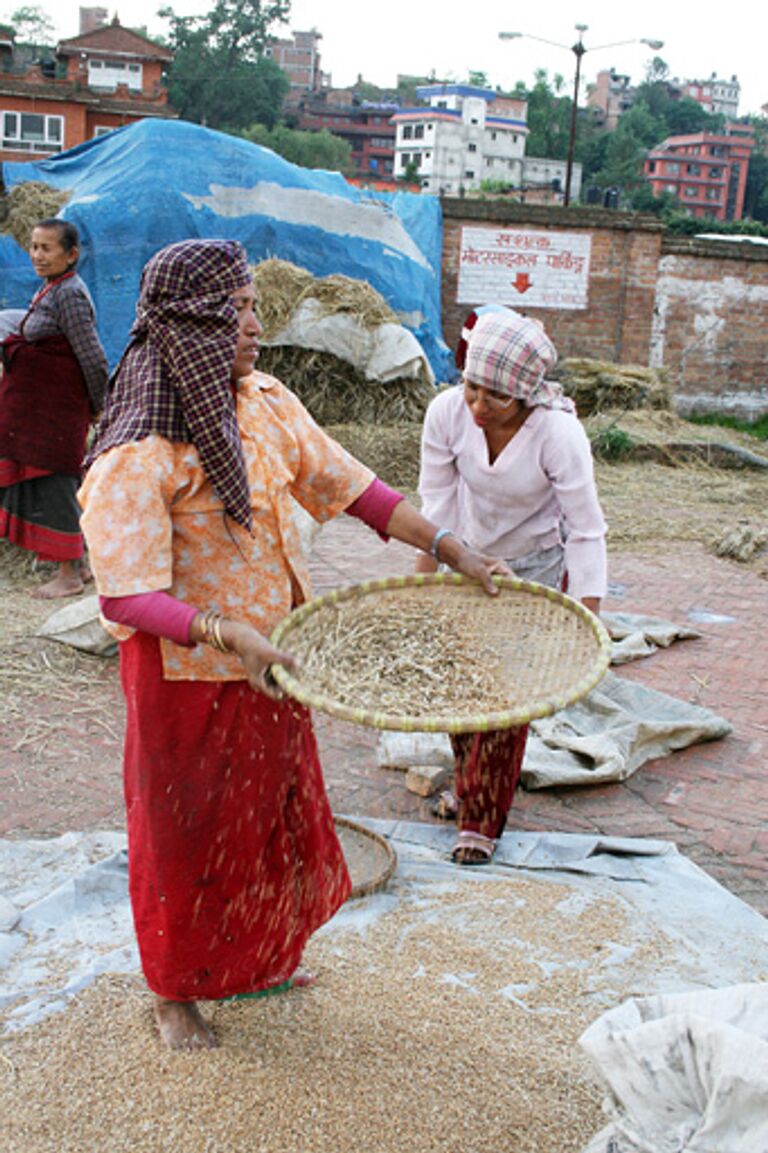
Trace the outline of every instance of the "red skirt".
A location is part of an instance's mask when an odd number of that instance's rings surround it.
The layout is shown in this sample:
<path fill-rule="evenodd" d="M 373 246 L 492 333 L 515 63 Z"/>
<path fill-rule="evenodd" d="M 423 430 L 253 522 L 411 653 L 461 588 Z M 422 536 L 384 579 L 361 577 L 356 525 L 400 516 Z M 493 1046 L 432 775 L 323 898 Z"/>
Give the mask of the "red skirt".
<path fill-rule="evenodd" d="M 37 554 L 38 560 L 57 562 L 79 560 L 84 554 L 84 542 L 79 528 L 80 512 L 76 494 L 80 484 L 79 477 L 54 474 L 0 457 L 0 535 L 19 547 Z"/>
<path fill-rule="evenodd" d="M 283 984 L 297 968 L 308 937 L 337 911 L 350 894 L 350 880 L 324 787 L 309 711 L 292 701 L 274 702 L 242 682 L 174 682 L 163 680 L 158 640 L 138 632 L 121 646 L 121 676 L 127 704 L 124 780 L 127 815 L 130 894 L 142 965 L 150 989 L 164 997 L 178 1001 L 217 999 Z"/>

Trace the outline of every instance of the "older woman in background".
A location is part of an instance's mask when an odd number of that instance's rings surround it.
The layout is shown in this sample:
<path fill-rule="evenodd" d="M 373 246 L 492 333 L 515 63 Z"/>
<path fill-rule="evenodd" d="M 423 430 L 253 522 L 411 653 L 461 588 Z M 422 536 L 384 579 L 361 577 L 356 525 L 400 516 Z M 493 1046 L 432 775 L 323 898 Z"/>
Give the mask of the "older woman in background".
<path fill-rule="evenodd" d="M 13 314 L 13 330 L 1 342 L 3 372 L 0 382 L 0 536 L 58 566 L 53 578 L 36 588 L 34 595 L 45 599 L 79 594 L 89 573 L 85 560 L 76 496 L 89 425 L 102 409 L 107 377 L 107 360 L 96 329 L 95 311 L 87 287 L 75 271 L 79 255 L 79 236 L 74 224 L 56 218 L 43 221 L 33 229 L 30 250 L 33 266 L 44 282 L 24 314 Z"/>

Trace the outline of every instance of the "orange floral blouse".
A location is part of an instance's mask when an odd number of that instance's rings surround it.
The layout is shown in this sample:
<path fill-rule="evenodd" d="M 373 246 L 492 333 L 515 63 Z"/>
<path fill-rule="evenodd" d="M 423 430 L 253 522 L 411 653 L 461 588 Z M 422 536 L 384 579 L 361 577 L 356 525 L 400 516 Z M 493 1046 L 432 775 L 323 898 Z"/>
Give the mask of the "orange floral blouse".
<path fill-rule="evenodd" d="M 311 596 L 309 572 L 292 509 L 293 497 L 320 523 L 329 520 L 355 501 L 374 480 L 374 473 L 326 435 L 293 393 L 273 377 L 256 372 L 238 382 L 237 411 L 252 497 L 254 527 L 252 535 L 224 514 L 223 506 L 202 469 L 197 451 L 192 444 L 174 443 L 156 435 L 110 449 L 93 463 L 78 494 L 83 510 L 82 525 L 98 592 L 108 598 L 164 590 L 201 610 L 216 609 L 226 616 L 248 622 L 266 637 L 291 608 Z M 245 678 L 239 659 L 201 644 L 189 649 L 162 638 L 161 647 L 166 680 L 237 680 Z M 104 624 L 119 641 L 131 635 L 132 629 L 104 620 Z"/>

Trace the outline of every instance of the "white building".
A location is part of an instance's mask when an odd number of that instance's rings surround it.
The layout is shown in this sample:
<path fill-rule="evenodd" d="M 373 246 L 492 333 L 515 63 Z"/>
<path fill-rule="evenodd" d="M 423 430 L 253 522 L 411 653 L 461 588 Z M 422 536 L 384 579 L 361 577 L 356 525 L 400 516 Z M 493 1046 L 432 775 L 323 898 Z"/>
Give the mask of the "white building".
<path fill-rule="evenodd" d="M 718 79 L 714 72 L 708 80 L 689 80 L 675 83 L 679 84 L 681 93 L 697 101 L 708 113 L 724 115 L 728 119 L 737 119 L 740 94 L 740 83 L 734 74 L 729 81 Z"/>
<path fill-rule="evenodd" d="M 436 194 L 453 195 L 476 189 L 486 180 L 507 182 L 517 187 L 521 184 L 527 127 L 526 123 L 527 105 L 525 101 L 498 96 L 493 90 L 466 85 L 438 84 L 417 88 L 417 96 L 426 102 L 425 106 L 404 109 L 391 117 L 396 129 L 394 173 L 401 177 L 409 168 L 417 170 L 424 191 Z"/>

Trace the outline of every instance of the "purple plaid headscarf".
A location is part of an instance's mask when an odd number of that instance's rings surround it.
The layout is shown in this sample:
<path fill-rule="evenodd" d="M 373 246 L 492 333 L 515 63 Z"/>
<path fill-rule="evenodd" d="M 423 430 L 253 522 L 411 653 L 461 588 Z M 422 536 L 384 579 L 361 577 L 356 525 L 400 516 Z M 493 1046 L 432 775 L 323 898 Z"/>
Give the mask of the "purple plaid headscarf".
<path fill-rule="evenodd" d="M 468 334 L 463 376 L 472 383 L 489 390 L 507 394 L 522 401 L 529 407 L 538 406 L 575 412 L 573 401 L 564 396 L 560 385 L 545 379 L 546 373 L 554 368 L 558 358 L 555 348 L 539 322 L 506 309 L 482 312 Z"/>
<path fill-rule="evenodd" d="M 195 444 L 205 472 L 228 513 L 244 527 L 251 529 L 252 515 L 247 475 L 230 378 L 236 350 L 239 321 L 230 296 L 252 282 L 244 248 L 238 242 L 217 240 L 189 240 L 167 246 L 154 255 L 143 269 L 136 319 L 131 330 L 129 343 L 111 380 L 105 410 L 87 464 L 112 447 L 158 434 L 169 440 Z"/>

